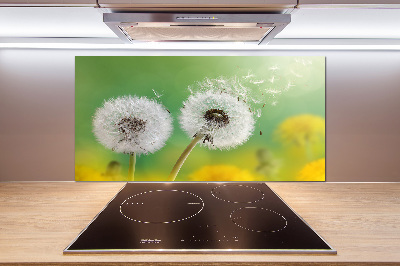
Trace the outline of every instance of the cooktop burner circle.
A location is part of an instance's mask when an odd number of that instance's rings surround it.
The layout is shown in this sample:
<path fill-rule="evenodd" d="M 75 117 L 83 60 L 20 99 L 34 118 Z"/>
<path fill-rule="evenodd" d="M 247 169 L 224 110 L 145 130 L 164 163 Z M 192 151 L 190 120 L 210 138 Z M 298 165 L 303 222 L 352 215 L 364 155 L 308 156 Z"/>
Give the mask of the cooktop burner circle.
<path fill-rule="evenodd" d="M 249 231 L 261 233 L 261 232 L 272 233 L 278 232 L 284 230 L 288 224 L 286 218 L 282 215 L 275 211 L 268 209 L 260 207 L 243 207 L 233 211 L 230 215 L 231 220 L 238 226 L 241 228 Z"/>
<path fill-rule="evenodd" d="M 231 203 L 254 203 L 263 200 L 265 195 L 262 191 L 256 188 L 250 186 L 244 185 L 223 185 L 216 187 L 211 190 L 211 194 L 216 198 L 223 201 Z"/>
<path fill-rule="evenodd" d="M 135 222 L 147 224 L 166 224 L 180 222 L 192 218 L 201 212 L 204 208 L 204 202 L 202 198 L 193 193 L 181 190 L 152 190 L 136 194 L 125 199 L 120 206 L 120 213 L 126 218 Z"/>

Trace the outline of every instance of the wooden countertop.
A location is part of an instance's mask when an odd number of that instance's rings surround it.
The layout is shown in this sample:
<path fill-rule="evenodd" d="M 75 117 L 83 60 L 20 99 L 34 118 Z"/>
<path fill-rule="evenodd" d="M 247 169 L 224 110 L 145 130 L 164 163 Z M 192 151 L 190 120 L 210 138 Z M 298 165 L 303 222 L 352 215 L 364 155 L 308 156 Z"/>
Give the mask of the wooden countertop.
<path fill-rule="evenodd" d="M 145 262 L 157 263 L 157 265 L 174 265 L 178 262 L 189 265 L 200 264 L 217 264 L 228 265 L 237 264 L 306 265 L 330 265 L 347 264 L 362 265 L 386 265 L 393 264 L 400 265 L 400 183 L 268 183 L 283 199 L 338 251 L 338 255 L 282 255 L 260 254 L 145 254 L 103 255 L 63 255 L 63 250 L 119 190 L 125 183 L 87 182 L 12 182 L 10 183 L 0 183 L 0 263 L 34 263 L 55 265 L 59 264 L 81 265 L 105 263 L 115 265 L 120 263 L 135 262 L 141 264 Z"/>

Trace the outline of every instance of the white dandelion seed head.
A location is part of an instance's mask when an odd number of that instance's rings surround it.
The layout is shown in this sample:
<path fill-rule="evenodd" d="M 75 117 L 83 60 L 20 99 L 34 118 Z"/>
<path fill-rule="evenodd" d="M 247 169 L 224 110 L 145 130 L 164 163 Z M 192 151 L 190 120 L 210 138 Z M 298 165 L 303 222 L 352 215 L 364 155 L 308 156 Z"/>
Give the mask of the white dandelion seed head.
<path fill-rule="evenodd" d="M 103 106 L 97 109 L 93 119 L 93 131 L 98 141 L 106 147 L 116 152 L 129 154 L 134 153 L 138 155 L 152 153 L 160 149 L 164 146 L 166 141 L 170 136 L 173 129 L 171 116 L 165 107 L 154 100 L 151 100 L 145 97 L 128 96 L 124 96 L 113 99 L 104 102 Z"/>
<path fill-rule="evenodd" d="M 198 134 L 204 134 L 201 144 L 211 149 L 231 149 L 243 144 L 250 138 L 254 130 L 255 120 L 248 104 L 229 93 L 223 92 L 216 92 L 209 90 L 192 94 L 184 103 L 184 107 L 181 109 L 180 124 L 183 129 L 191 138 Z"/>

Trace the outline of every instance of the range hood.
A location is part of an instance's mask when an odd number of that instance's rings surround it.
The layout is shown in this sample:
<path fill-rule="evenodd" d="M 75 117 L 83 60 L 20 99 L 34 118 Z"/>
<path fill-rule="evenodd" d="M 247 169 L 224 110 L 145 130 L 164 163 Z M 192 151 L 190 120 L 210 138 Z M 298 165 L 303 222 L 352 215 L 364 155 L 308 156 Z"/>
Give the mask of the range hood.
<path fill-rule="evenodd" d="M 221 13 L 217 14 L 207 13 L 200 14 L 194 13 L 103 13 L 103 20 L 112 31 L 126 43 L 145 42 L 160 42 L 164 41 L 175 42 L 248 42 L 259 44 L 266 44 L 278 34 L 286 25 L 290 23 L 291 14 L 251 13 L 247 14 L 229 13 Z"/>

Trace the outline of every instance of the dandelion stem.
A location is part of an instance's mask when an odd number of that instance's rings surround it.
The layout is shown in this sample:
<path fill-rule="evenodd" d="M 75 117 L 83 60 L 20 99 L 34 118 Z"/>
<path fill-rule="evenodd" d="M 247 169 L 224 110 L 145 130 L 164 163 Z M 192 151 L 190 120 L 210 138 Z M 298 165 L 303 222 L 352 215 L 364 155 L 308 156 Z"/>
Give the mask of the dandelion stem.
<path fill-rule="evenodd" d="M 168 178 L 168 181 L 175 181 L 177 175 L 180 169 L 188 156 L 192 150 L 196 145 L 204 136 L 203 134 L 197 134 L 194 138 L 186 148 L 181 155 L 174 166 Z"/>
<path fill-rule="evenodd" d="M 135 153 L 131 153 L 129 156 L 129 162 L 128 177 L 128 181 L 134 181 L 134 176 L 136 160 L 136 156 Z"/>

